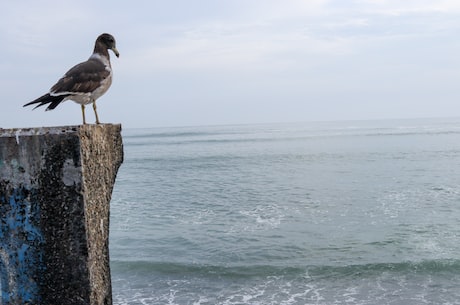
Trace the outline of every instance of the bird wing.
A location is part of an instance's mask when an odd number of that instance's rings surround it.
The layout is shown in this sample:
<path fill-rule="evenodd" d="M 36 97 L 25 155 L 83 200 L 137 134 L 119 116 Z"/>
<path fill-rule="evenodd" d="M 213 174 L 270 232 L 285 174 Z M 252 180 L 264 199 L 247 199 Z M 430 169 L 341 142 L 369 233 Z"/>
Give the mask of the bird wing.
<path fill-rule="evenodd" d="M 87 61 L 79 64 L 70 69 L 50 90 L 50 95 L 75 94 L 83 94 L 92 92 L 98 88 L 103 80 L 110 76 L 110 72 L 102 62 L 98 60 L 91 59 Z"/>

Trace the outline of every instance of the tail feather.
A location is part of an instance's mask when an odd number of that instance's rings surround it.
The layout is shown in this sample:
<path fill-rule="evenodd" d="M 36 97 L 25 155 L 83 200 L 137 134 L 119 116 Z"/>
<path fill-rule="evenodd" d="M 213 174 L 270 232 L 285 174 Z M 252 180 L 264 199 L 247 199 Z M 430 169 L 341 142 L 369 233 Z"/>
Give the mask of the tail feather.
<path fill-rule="evenodd" d="M 66 96 L 67 95 L 53 96 L 52 96 L 48 93 L 40 97 L 35 100 L 24 105 L 23 106 L 23 107 L 35 104 L 39 104 L 32 109 L 35 109 L 41 106 L 49 104 L 47 108 L 46 107 L 46 111 L 51 110 L 55 108 L 63 101 Z"/>

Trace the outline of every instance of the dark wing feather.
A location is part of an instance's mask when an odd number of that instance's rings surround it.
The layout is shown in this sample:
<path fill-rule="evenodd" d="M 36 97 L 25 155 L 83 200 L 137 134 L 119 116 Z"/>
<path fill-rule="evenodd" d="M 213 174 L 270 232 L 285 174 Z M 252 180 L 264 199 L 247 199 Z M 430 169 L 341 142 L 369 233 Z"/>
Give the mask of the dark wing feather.
<path fill-rule="evenodd" d="M 38 104 L 38 105 L 34 107 L 34 109 L 41 106 L 48 104 L 51 104 L 45 109 L 47 110 L 51 110 L 58 106 L 68 95 L 52 96 L 48 93 L 40 97 L 35 100 L 24 105 L 24 107 L 27 106 L 34 104 Z"/>
<path fill-rule="evenodd" d="M 97 89 L 101 82 L 110 75 L 110 72 L 106 70 L 104 64 L 98 60 L 91 59 L 87 61 L 79 64 L 70 69 L 50 90 L 51 94 L 68 93 L 74 92 L 79 93 L 89 93 Z"/>

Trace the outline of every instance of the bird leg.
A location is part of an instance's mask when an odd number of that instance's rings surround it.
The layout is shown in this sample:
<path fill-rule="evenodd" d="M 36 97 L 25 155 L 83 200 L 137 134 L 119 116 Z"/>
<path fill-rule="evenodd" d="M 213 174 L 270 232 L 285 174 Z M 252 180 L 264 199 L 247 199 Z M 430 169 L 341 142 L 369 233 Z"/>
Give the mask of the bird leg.
<path fill-rule="evenodd" d="M 83 119 L 83 124 L 86 124 L 85 113 L 85 105 L 83 104 L 81 104 L 82 115 Z"/>
<path fill-rule="evenodd" d="M 93 107 L 96 119 L 96 124 L 100 124 L 97 112 L 96 102 L 94 100 L 93 105 Z"/>

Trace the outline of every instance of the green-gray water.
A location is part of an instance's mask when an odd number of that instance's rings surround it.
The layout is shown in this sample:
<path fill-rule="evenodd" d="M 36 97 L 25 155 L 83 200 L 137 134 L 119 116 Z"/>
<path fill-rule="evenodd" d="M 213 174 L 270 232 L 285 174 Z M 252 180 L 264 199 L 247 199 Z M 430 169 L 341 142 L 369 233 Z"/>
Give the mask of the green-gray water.
<path fill-rule="evenodd" d="M 375 121 L 139 129 L 124 130 L 125 160 L 119 172 L 111 206 L 111 252 L 114 304 L 450 304 L 460 303 L 460 119 Z"/>

